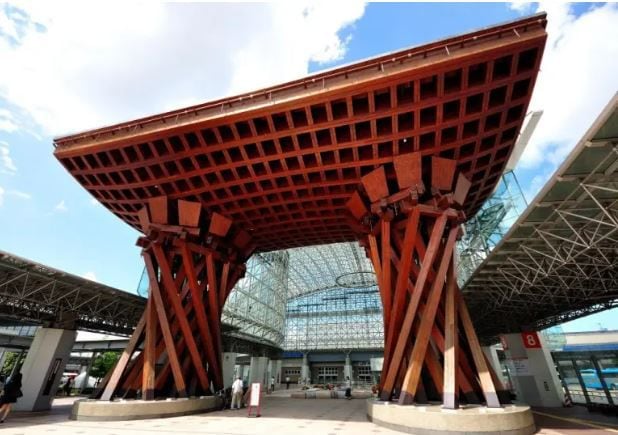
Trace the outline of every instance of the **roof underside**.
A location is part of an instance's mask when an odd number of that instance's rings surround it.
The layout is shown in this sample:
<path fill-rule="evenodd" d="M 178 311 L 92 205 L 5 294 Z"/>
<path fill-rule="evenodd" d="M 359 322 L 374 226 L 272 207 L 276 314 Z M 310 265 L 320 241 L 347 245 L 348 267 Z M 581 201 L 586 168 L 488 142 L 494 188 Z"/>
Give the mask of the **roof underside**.
<path fill-rule="evenodd" d="M 475 313 L 475 320 L 479 334 L 486 337 L 527 328 L 535 329 L 544 328 L 595 312 L 618 306 L 618 94 L 616 94 L 585 136 L 501 242 L 471 277 L 464 289 L 471 311 Z"/>
<path fill-rule="evenodd" d="M 139 230 L 137 212 L 149 197 L 164 195 L 201 202 L 208 211 L 224 214 L 252 233 L 259 251 L 355 240 L 355 236 L 348 222 L 345 203 L 363 176 L 380 165 L 391 165 L 394 156 L 419 150 L 426 158 L 435 155 L 457 160 L 459 170 L 471 179 L 472 185 L 465 209 L 472 216 L 492 191 L 508 159 L 527 110 L 546 39 L 544 14 L 539 15 L 354 64 L 260 91 L 55 140 L 55 154 L 65 167 L 93 196 L 123 220 Z"/>

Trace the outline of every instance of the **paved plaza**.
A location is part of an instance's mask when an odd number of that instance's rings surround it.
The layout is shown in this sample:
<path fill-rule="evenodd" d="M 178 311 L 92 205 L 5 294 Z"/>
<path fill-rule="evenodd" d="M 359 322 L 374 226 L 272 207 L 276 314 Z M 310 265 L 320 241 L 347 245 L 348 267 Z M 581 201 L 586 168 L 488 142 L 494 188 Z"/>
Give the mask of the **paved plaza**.
<path fill-rule="evenodd" d="M 164 434 L 261 435 L 319 435 L 398 434 L 402 433 L 375 425 L 366 419 L 364 400 L 313 400 L 291 399 L 283 391 L 273 396 L 266 396 L 263 401 L 261 418 L 248 418 L 246 408 L 239 411 L 226 411 L 172 418 L 133 421 L 97 422 L 71 421 L 68 417 L 74 398 L 57 398 L 51 411 L 35 413 L 18 412 L 11 414 L 1 428 L 2 435 L 64 434 L 69 435 L 77 434 L 94 435 Z M 555 435 L 560 434 L 570 435 L 584 432 L 588 435 L 618 434 L 618 421 L 614 418 L 589 413 L 582 407 L 566 409 L 542 409 L 534 411 L 539 434 Z"/>

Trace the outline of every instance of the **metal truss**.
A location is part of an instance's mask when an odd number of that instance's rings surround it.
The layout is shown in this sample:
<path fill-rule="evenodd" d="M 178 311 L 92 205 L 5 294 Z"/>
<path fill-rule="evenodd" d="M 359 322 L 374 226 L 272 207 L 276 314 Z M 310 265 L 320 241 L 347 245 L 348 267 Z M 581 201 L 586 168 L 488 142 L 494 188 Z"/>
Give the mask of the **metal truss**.
<path fill-rule="evenodd" d="M 287 250 L 290 259 L 288 296 L 292 298 L 296 296 L 313 292 L 340 287 L 352 287 L 356 286 L 365 287 L 376 283 L 373 266 L 358 243 L 354 242 L 338 243 L 291 249 Z"/>
<path fill-rule="evenodd" d="M 73 275 L 0 251 L 0 316 L 21 321 L 30 321 L 58 327 L 68 327 L 99 332 L 110 332 L 120 334 L 130 334 L 142 313 L 144 305 L 143 298 Z"/>
<path fill-rule="evenodd" d="M 343 288 L 339 287 L 321 290 L 298 296 L 289 299 L 287 307 L 285 340 L 283 348 L 287 350 L 362 349 L 384 348 L 384 335 L 381 302 L 376 284 L 368 287 L 356 288 Z"/>
<path fill-rule="evenodd" d="M 475 319 L 479 334 L 487 337 L 524 328 L 541 329 L 599 311 L 618 306 L 618 96 L 615 96 L 603 114 L 507 235 L 469 280 L 464 290 L 471 309 L 476 313 Z"/>
<path fill-rule="evenodd" d="M 255 254 L 248 260 L 246 273 L 244 278 L 240 279 L 230 294 L 224 307 L 222 318 L 222 322 L 238 329 L 237 335 L 249 336 L 253 339 L 271 346 L 280 347 L 284 338 L 285 316 L 285 309 L 288 287 L 288 273 L 289 255 L 285 250 L 276 252 Z"/>

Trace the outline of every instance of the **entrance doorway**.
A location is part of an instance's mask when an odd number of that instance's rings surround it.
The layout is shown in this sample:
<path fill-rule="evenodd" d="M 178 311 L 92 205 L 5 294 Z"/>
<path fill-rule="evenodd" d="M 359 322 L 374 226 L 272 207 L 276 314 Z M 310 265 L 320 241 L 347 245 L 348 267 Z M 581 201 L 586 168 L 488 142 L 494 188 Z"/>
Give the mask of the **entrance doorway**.
<path fill-rule="evenodd" d="M 332 367 L 326 366 L 328 367 L 318 367 L 318 383 L 325 384 L 332 383 L 336 383 L 338 380 L 338 367 Z"/>

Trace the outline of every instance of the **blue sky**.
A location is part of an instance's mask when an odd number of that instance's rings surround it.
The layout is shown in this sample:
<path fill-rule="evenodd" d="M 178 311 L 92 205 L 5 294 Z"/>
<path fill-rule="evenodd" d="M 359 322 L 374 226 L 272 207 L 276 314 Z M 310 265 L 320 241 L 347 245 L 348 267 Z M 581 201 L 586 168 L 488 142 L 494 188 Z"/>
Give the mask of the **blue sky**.
<path fill-rule="evenodd" d="M 516 171 L 529 201 L 551 174 L 618 87 L 617 26 L 618 8 L 614 5 L 592 4 L 579 5 L 486 3 L 480 4 L 365 4 L 354 2 L 309 5 L 251 5 L 128 3 L 122 14 L 99 3 L 44 5 L 12 6 L 0 2 L 0 249 L 129 291 L 136 289 L 143 264 L 134 243 L 138 234 L 97 203 L 70 177 L 53 157 L 52 136 L 146 115 L 302 76 L 311 72 L 502 22 L 542 9 L 548 11 L 550 39 L 531 108 L 546 111 L 534 139 Z M 614 311 L 573 322 L 564 329 L 618 328 L 618 313 Z"/>

